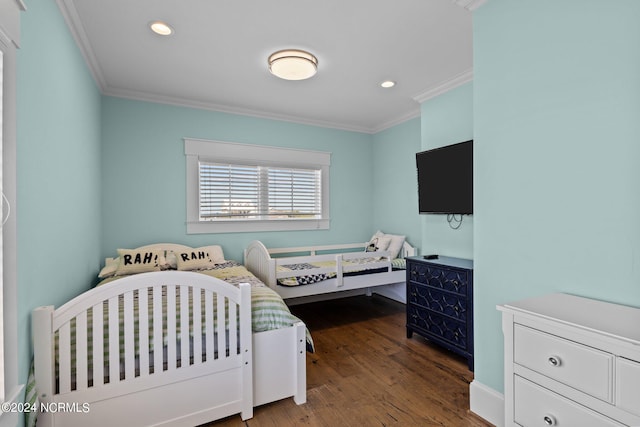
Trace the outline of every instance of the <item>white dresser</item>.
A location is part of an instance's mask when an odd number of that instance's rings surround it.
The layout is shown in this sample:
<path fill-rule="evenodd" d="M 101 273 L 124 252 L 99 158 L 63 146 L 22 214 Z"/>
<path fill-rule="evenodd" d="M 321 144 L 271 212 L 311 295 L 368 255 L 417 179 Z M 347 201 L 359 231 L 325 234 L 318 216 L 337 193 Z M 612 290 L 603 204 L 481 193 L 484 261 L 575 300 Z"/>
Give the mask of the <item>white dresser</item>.
<path fill-rule="evenodd" d="M 501 312 L 504 337 L 505 389 L 505 426 L 542 427 L 552 426 L 565 427 L 640 426 L 640 309 L 566 294 L 552 294 L 497 306 Z"/>

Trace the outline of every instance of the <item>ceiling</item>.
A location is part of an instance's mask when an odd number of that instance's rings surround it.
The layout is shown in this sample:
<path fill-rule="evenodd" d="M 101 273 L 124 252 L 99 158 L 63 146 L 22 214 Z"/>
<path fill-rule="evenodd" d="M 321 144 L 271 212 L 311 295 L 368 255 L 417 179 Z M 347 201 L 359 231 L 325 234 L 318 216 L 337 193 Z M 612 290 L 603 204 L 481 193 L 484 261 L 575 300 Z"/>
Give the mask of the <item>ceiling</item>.
<path fill-rule="evenodd" d="M 374 133 L 419 115 L 419 103 L 472 79 L 472 10 L 485 0 L 147 0 L 57 0 L 60 8 L 103 94 L 113 96 L 187 106 L 370 133 Z M 275 51 L 288 48 L 308 50 L 318 58 L 318 73 L 308 80 L 286 81 L 270 75 L 266 58 Z M 172 36 L 158 36 L 150 31 L 149 22 L 163 20 L 176 30 Z M 383 89 L 379 84 L 386 79 L 397 81 L 395 88 Z"/>

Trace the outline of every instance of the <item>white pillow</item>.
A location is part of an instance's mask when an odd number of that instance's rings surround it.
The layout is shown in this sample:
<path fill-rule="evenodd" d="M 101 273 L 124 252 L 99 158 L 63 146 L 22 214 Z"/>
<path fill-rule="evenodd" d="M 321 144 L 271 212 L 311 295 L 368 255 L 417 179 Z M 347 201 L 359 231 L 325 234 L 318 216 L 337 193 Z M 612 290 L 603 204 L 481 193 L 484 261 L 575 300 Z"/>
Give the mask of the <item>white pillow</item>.
<path fill-rule="evenodd" d="M 383 232 L 379 230 L 373 234 L 373 235 L 369 241 L 370 242 L 374 241 L 379 238 L 385 236 Z"/>
<path fill-rule="evenodd" d="M 194 248 L 190 250 L 179 251 L 175 253 L 178 270 L 199 270 L 212 268 L 217 264 L 224 263 L 225 261 L 222 249 L 219 245 L 213 245 L 198 248 Z"/>
<path fill-rule="evenodd" d="M 145 250 L 137 249 L 117 249 L 119 262 L 115 275 L 119 276 L 154 271 L 158 271 L 161 269 L 160 265 L 161 259 L 164 255 L 164 251 Z"/>
<path fill-rule="evenodd" d="M 106 261 L 105 265 L 101 270 L 99 273 L 98 277 L 102 279 L 109 277 L 114 276 L 117 270 L 119 263 L 119 258 L 108 258 Z"/>
<path fill-rule="evenodd" d="M 388 235 L 388 234 L 384 237 L 391 237 L 391 242 L 387 250 L 389 253 L 392 260 L 398 258 L 400 252 L 405 242 L 406 236 L 394 235 Z"/>
<path fill-rule="evenodd" d="M 378 237 L 373 237 L 368 243 L 366 250 L 366 252 L 386 251 L 391 243 L 391 238 L 384 236 L 380 236 Z"/>
<path fill-rule="evenodd" d="M 398 257 L 401 250 L 404 244 L 406 236 L 386 234 L 379 230 L 372 236 L 371 240 L 382 237 L 392 239 L 389 245 L 386 249 L 389 253 L 392 260 Z"/>

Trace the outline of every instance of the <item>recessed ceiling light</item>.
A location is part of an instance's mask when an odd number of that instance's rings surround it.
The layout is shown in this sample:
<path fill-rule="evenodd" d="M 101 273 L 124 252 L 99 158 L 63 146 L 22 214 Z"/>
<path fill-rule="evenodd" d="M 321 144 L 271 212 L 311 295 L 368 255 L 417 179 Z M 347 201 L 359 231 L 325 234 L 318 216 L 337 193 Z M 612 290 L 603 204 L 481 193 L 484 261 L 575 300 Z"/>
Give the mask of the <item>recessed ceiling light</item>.
<path fill-rule="evenodd" d="M 161 21 L 155 21 L 149 24 L 151 30 L 155 33 L 159 35 L 166 36 L 170 35 L 174 32 L 173 28 L 166 23 Z"/>
<path fill-rule="evenodd" d="M 316 74 L 317 70 L 318 61 L 316 57 L 310 53 L 305 51 L 292 49 L 278 51 L 270 55 L 268 59 L 269 69 L 272 74 L 283 79 L 290 80 L 302 80 L 307 79 Z"/>
<path fill-rule="evenodd" d="M 390 88 L 394 86 L 395 86 L 396 83 L 395 82 L 390 80 L 386 80 L 381 83 L 380 86 L 384 88 Z"/>

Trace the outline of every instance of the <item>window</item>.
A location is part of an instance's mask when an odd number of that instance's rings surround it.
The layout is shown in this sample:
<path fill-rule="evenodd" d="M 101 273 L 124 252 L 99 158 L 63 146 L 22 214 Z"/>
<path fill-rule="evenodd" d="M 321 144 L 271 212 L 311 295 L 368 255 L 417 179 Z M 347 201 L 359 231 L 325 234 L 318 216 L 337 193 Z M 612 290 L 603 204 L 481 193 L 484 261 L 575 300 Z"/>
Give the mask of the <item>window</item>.
<path fill-rule="evenodd" d="M 329 177 L 330 153 L 314 151 L 203 140 L 185 139 L 185 151 L 187 163 L 187 233 L 198 233 L 325 229 L 329 229 Z"/>

